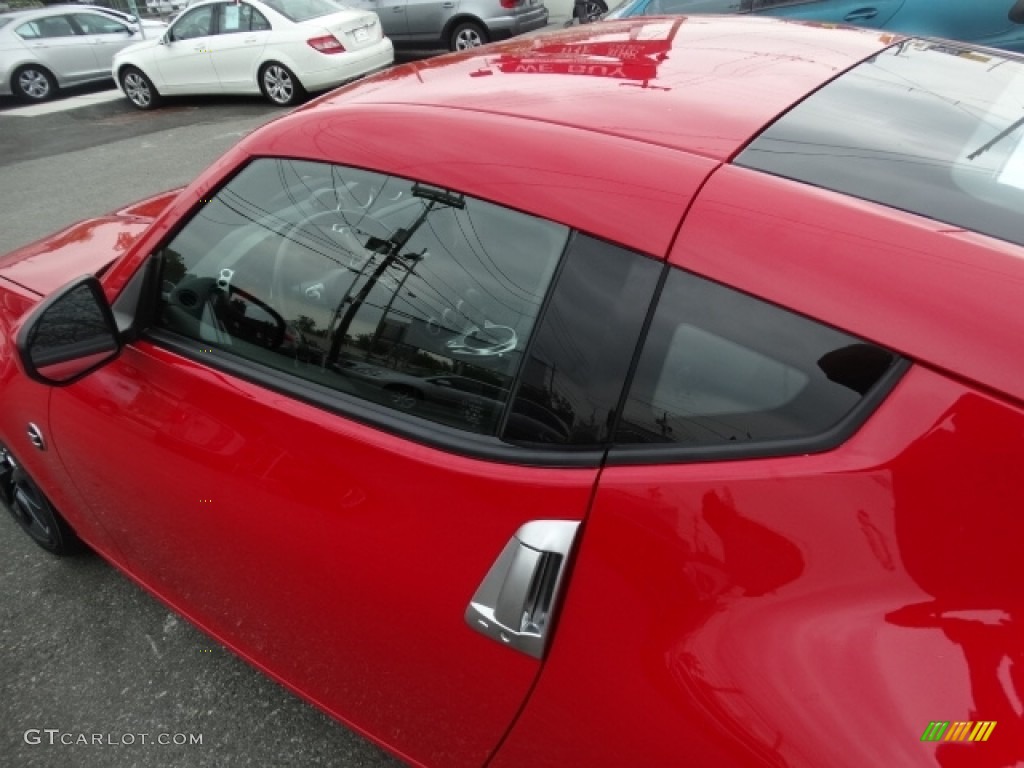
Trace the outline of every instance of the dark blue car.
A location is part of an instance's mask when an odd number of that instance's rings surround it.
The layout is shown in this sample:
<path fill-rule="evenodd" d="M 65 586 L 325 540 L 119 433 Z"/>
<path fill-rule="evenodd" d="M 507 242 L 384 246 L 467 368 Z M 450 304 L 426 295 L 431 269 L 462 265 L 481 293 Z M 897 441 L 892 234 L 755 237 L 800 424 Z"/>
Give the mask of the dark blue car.
<path fill-rule="evenodd" d="M 609 12 L 605 19 L 670 14 L 754 14 L 839 23 L 882 29 L 896 32 L 956 39 L 1024 53 L 1024 0 L 625 0 Z"/>

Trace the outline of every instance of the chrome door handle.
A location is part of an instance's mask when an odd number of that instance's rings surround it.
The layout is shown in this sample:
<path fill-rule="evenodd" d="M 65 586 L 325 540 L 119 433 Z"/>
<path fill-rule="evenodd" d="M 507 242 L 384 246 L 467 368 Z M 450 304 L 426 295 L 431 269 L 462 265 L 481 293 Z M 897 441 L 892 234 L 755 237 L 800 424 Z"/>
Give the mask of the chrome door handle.
<path fill-rule="evenodd" d="M 876 8 L 870 7 L 862 8 L 851 12 L 844 17 L 844 21 L 853 23 L 874 18 L 878 12 Z"/>
<path fill-rule="evenodd" d="M 537 658 L 542 657 L 550 635 L 550 620 L 557 606 L 561 585 L 579 522 L 558 520 L 539 520 L 524 524 L 509 541 L 486 575 L 466 609 L 465 619 L 472 628 L 492 639 Z"/>
<path fill-rule="evenodd" d="M 442 5 L 443 8 L 452 8 L 456 5 L 455 4 L 454 2 L 443 2 Z"/>

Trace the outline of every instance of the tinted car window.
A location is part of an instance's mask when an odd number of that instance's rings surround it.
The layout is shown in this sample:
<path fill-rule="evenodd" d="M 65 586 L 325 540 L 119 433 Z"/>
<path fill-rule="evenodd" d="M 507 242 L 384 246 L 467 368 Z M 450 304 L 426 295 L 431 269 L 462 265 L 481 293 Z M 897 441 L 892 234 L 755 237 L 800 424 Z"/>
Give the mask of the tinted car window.
<path fill-rule="evenodd" d="M 607 443 L 612 423 L 663 264 L 609 243 L 580 235 L 573 239 L 543 322 L 529 351 L 515 402 L 509 415 L 504 437 L 510 441 L 582 447 Z"/>
<path fill-rule="evenodd" d="M 250 5 L 244 4 L 229 4 L 220 5 L 219 29 L 221 34 L 249 31 L 263 31 L 271 29 L 270 24 L 262 14 Z"/>
<path fill-rule="evenodd" d="M 790 440 L 823 434 L 849 414 L 898 362 L 892 353 L 796 314 L 680 270 L 673 270 L 667 279 L 646 340 L 615 439 L 621 443 L 671 443 L 693 448 Z"/>
<path fill-rule="evenodd" d="M 124 25 L 112 19 L 97 14 L 79 13 L 73 15 L 74 20 L 84 34 L 122 34 L 127 35 L 132 32 Z"/>
<path fill-rule="evenodd" d="M 1024 245 L 1024 227 L 1020 226 L 1020 211 L 1024 209 L 1024 62 L 988 51 L 969 50 L 953 44 L 914 40 L 900 43 L 862 63 L 804 100 L 761 134 L 737 158 L 735 163 L 866 199 Z"/>
<path fill-rule="evenodd" d="M 449 191 L 369 172 L 310 162 L 262 159 L 252 163 L 210 200 L 162 251 L 161 325 L 211 347 L 397 411 L 476 433 L 495 435 L 545 294 L 568 237 L 567 228 Z"/>
<path fill-rule="evenodd" d="M 21 37 L 26 39 L 68 37 L 76 34 L 67 16 L 54 16 L 34 20 L 17 28 L 16 33 Z"/>
<path fill-rule="evenodd" d="M 185 40 L 211 35 L 213 16 L 216 6 L 209 5 L 185 12 L 173 25 L 171 34 L 174 40 Z"/>

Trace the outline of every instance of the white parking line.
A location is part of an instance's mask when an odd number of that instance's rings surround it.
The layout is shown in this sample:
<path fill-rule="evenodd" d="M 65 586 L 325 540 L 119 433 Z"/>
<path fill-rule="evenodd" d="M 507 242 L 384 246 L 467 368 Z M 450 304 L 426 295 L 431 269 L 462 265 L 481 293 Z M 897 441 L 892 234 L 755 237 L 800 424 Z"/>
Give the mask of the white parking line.
<path fill-rule="evenodd" d="M 0 112 L 0 116 L 32 117 L 77 109 L 95 104 L 112 101 L 125 98 L 117 88 L 116 89 L 66 98 L 61 98 L 40 104 L 14 108 L 6 111 Z"/>

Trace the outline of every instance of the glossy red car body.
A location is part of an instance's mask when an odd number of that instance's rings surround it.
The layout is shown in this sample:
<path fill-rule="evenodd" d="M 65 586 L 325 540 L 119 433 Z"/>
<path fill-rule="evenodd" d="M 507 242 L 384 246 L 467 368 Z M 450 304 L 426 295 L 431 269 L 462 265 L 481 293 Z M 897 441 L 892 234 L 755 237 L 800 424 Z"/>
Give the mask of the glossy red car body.
<path fill-rule="evenodd" d="M 736 164 L 737 155 L 793 105 L 900 41 L 892 36 L 798 24 L 704 17 L 598 25 L 400 67 L 320 99 L 248 137 L 186 189 L 71 228 L 0 261 L 0 439 L 84 540 L 139 583 L 280 682 L 412 763 L 425 765 L 1010 766 L 1024 759 L 1024 600 L 1022 596 L 1024 359 L 1018 352 L 1024 333 L 1024 249 L 1016 243 Z M 68 387 L 50 388 L 26 377 L 13 342 L 34 305 L 77 274 L 100 271 L 106 297 L 116 300 L 155 252 L 254 156 L 326 161 L 411 178 L 558 222 L 888 348 L 909 363 L 859 427 L 827 450 L 703 460 L 550 466 L 462 455 L 314 406 L 143 336 L 127 343 L 117 359 Z M 560 612 L 542 660 L 470 632 L 463 619 L 467 603 L 513 532 L 537 519 L 583 521 L 566 568 Z M 921 741 L 934 721 L 997 722 L 987 741 Z M 26 423 L 39 425 L 51 444 L 37 451 L 24 438 Z"/>

